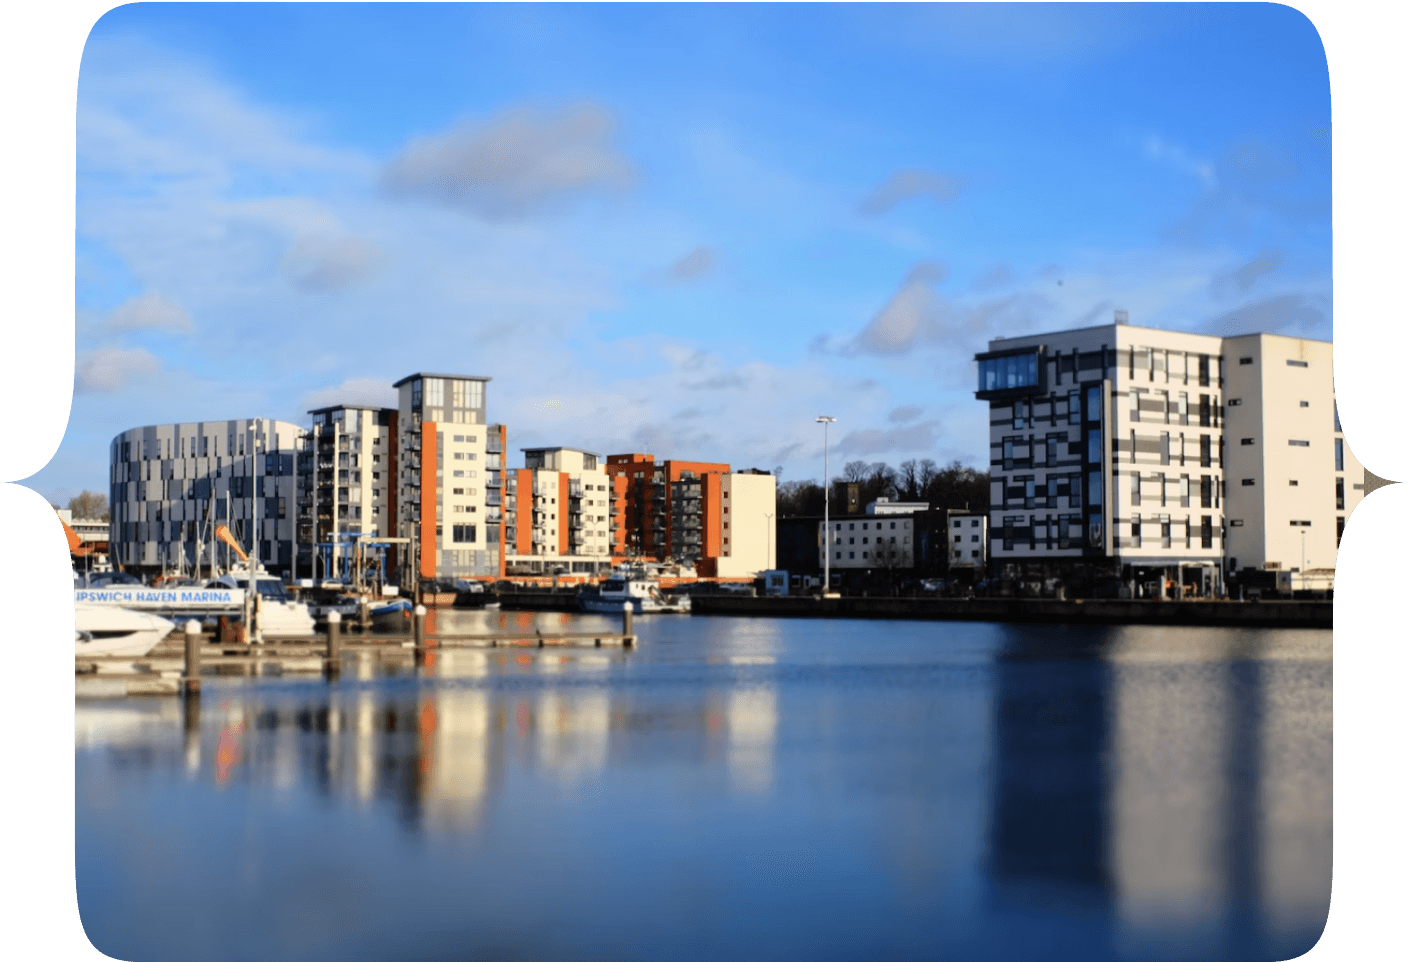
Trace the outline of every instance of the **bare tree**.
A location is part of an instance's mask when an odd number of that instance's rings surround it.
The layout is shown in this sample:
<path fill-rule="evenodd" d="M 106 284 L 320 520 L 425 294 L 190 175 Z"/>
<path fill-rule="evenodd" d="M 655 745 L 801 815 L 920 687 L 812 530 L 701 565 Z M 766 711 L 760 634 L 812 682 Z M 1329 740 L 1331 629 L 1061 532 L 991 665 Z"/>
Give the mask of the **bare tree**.
<path fill-rule="evenodd" d="M 67 507 L 74 519 L 109 521 L 108 496 L 95 492 L 89 491 L 85 489 L 78 495 L 70 499 Z"/>
<path fill-rule="evenodd" d="M 849 482 L 862 482 L 866 479 L 870 472 L 870 466 L 867 462 L 860 460 L 855 460 L 845 464 L 843 468 L 842 480 Z"/>
<path fill-rule="evenodd" d="M 901 463 L 897 473 L 897 485 L 901 500 L 912 502 L 920 500 L 922 488 L 918 478 L 918 462 L 912 458 Z"/>

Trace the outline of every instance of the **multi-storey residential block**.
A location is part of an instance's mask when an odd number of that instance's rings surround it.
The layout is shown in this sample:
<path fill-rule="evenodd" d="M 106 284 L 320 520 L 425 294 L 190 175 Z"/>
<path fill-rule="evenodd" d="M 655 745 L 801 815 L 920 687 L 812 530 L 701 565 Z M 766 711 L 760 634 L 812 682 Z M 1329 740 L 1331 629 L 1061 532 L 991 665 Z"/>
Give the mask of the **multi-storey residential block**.
<path fill-rule="evenodd" d="M 397 409 L 355 405 L 340 405 L 311 410 L 312 424 L 299 465 L 299 573 L 318 578 L 341 577 L 352 554 L 351 538 L 358 535 L 395 536 L 397 509 Z"/>
<path fill-rule="evenodd" d="M 1255 334 L 1225 339 L 1226 368 L 1227 528 L 1226 554 L 1229 571 L 1252 569 L 1288 571 L 1333 568 L 1346 517 L 1364 496 L 1364 471 L 1345 444 L 1334 400 L 1331 344 L 1325 342 L 1267 334 Z"/>
<path fill-rule="evenodd" d="M 1269 511 L 1279 520 L 1293 507 L 1305 513 L 1309 501 L 1292 501 L 1284 491 L 1257 509 L 1268 471 L 1328 491 L 1332 483 L 1333 392 L 1329 379 L 1329 344 L 1270 335 L 1225 338 L 1144 328 L 1123 323 L 995 341 L 978 357 L 978 399 L 989 401 L 992 490 L 990 554 L 995 562 L 1092 562 L 1124 576 L 1198 566 L 1206 573 L 1205 588 L 1220 586 L 1225 567 L 1234 557 L 1240 567 L 1272 563 L 1299 567 L 1299 537 L 1269 536 L 1261 518 Z M 1321 357 L 1324 378 L 1295 380 L 1286 352 Z M 1290 449 L 1257 462 L 1246 449 L 1270 443 L 1269 433 Z M 1321 434 L 1307 434 L 1293 418 L 1317 410 L 1324 412 Z M 1317 438 L 1325 450 L 1323 465 L 1313 465 L 1303 449 Z M 1258 359 L 1268 348 L 1285 371 L 1271 377 Z M 1333 567 L 1334 551 L 1316 547 L 1315 565 Z M 1320 524 L 1329 531 L 1334 525 L 1333 501 L 1322 498 L 1327 513 Z M 1226 518 L 1235 519 L 1238 541 L 1230 543 Z"/>
<path fill-rule="evenodd" d="M 537 574 L 564 571 L 575 574 L 594 574 L 611 570 L 612 559 L 612 480 L 601 465 L 599 454 L 563 447 L 525 449 L 525 468 L 510 470 L 512 496 L 505 502 L 505 512 L 512 515 L 514 537 L 506 542 L 506 570 L 510 573 Z"/>
<path fill-rule="evenodd" d="M 295 472 L 297 455 L 303 448 L 304 431 L 296 425 L 265 418 L 158 425 L 131 429 L 116 436 L 110 444 L 110 556 L 113 564 L 148 571 L 194 567 L 199 544 L 202 563 L 230 564 L 229 548 L 213 542 L 213 527 L 223 524 L 273 573 L 291 574 L 296 556 Z"/>
<path fill-rule="evenodd" d="M 451 579 L 498 576 L 503 572 L 502 531 L 502 454 L 506 438 L 504 426 L 485 423 L 487 378 L 462 375 L 415 373 L 396 382 L 398 398 L 397 482 L 398 536 L 413 539 L 420 579 Z"/>
<path fill-rule="evenodd" d="M 986 516 L 968 514 L 964 512 L 950 511 L 947 527 L 948 533 L 947 540 L 948 570 L 967 569 L 986 570 L 987 560 L 987 542 L 988 520 Z"/>
<path fill-rule="evenodd" d="M 773 537 L 777 480 L 769 473 L 754 470 L 732 473 L 729 464 L 670 460 L 657 464 L 652 455 L 631 453 L 608 456 L 605 471 L 613 478 L 621 530 L 614 542 L 617 557 L 635 557 L 693 565 L 701 577 L 745 577 L 774 566 L 776 550 Z"/>

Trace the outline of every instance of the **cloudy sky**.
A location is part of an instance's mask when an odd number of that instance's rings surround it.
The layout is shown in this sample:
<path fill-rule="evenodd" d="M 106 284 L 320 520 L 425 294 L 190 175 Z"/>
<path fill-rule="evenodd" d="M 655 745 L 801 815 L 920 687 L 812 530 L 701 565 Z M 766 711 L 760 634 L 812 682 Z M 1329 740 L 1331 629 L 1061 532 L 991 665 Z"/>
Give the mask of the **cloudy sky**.
<path fill-rule="evenodd" d="M 1107 322 L 1120 307 L 1138 324 L 1217 333 L 1263 330 L 1330 337 L 1330 90 L 1317 31 L 1298 11 L 1275 5 L 568 6 L 135 4 L 108 12 L 88 39 L 79 76 L 75 391 L 68 431 L 55 459 L 28 483 L 60 505 L 83 488 L 106 490 L 107 441 L 138 424 L 264 415 L 306 424 L 308 408 L 344 401 L 393 404 L 392 382 L 417 370 L 490 376 L 489 417 L 509 425 L 511 448 L 555 444 L 782 469 L 782 481 L 821 477 L 820 413 L 832 414 L 832 463 L 928 457 L 982 463 L 986 409 L 973 399 L 973 355 L 993 337 Z"/>

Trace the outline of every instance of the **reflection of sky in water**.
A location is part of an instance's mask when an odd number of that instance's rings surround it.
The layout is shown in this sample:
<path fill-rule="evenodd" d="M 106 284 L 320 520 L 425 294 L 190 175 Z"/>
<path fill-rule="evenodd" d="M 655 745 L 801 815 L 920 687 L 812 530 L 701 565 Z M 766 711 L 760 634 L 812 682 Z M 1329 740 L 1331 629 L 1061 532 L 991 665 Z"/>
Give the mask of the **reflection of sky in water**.
<path fill-rule="evenodd" d="M 667 616 L 638 618 L 639 649 L 445 649 L 420 673 L 379 674 L 374 659 L 349 659 L 341 681 L 212 679 L 194 714 L 173 699 L 77 703 L 78 881 L 84 924 L 99 948 L 119 958 L 301 959 L 858 957 L 1032 958 L 1033 945 L 1052 958 L 1277 959 L 1308 949 L 1327 913 L 1330 845 L 1330 635 L 1140 628 L 1097 630 L 896 622 L 754 620 Z M 509 612 L 442 612 L 442 631 L 602 630 L 612 619 Z"/>

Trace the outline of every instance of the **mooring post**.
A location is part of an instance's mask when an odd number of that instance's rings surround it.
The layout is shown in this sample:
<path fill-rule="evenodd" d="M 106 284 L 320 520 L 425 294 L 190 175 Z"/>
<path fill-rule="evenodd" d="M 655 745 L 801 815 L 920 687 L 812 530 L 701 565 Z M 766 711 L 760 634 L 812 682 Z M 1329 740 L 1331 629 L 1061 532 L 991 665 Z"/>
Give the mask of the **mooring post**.
<path fill-rule="evenodd" d="M 201 625 L 199 621 L 192 619 L 185 623 L 184 630 L 185 642 L 184 689 L 188 695 L 198 695 L 200 690 L 201 632 Z"/>
<path fill-rule="evenodd" d="M 370 599 L 364 596 L 359 599 L 359 623 L 360 631 L 364 634 L 369 630 L 370 624 Z"/>
<path fill-rule="evenodd" d="M 328 635 L 326 657 L 326 672 L 331 678 L 340 674 L 341 626 L 341 614 L 335 610 L 328 614 Z"/>
<path fill-rule="evenodd" d="M 425 624 L 427 609 L 423 604 L 417 604 L 414 609 L 413 615 L 414 643 L 418 656 L 424 648 L 426 643 Z"/>
<path fill-rule="evenodd" d="M 632 644 L 633 634 L 633 604 L 628 601 L 623 604 L 623 644 Z"/>

